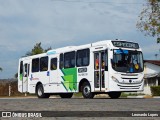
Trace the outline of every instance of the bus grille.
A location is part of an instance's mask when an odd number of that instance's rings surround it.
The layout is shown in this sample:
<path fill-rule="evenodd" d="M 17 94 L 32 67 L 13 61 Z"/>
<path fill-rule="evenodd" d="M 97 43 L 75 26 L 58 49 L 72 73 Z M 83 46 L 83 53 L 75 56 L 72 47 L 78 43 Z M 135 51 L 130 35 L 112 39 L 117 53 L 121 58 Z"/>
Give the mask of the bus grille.
<path fill-rule="evenodd" d="M 138 74 L 132 74 L 126 73 L 128 74 L 120 74 L 123 76 L 138 76 Z"/>
<path fill-rule="evenodd" d="M 121 76 L 121 79 L 126 80 L 128 79 L 129 81 L 130 79 L 134 80 L 138 79 L 138 74 L 121 74 L 122 78 Z"/>
<path fill-rule="evenodd" d="M 122 85 L 118 84 L 118 85 L 120 88 L 121 89 L 139 89 L 141 85 L 131 85 L 133 86 L 126 85 Z"/>

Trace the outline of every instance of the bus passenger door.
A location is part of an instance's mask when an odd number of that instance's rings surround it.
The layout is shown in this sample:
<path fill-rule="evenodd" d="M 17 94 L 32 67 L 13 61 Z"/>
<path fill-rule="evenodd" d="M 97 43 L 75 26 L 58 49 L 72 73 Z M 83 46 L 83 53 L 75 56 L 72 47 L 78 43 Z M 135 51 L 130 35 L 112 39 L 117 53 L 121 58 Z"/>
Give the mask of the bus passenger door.
<path fill-rule="evenodd" d="M 30 67 L 30 66 L 29 62 L 25 61 L 23 61 L 23 72 L 22 85 L 22 92 L 28 92 L 28 80 L 30 72 L 29 73 Z"/>
<path fill-rule="evenodd" d="M 58 89 L 57 88 L 56 85 L 57 87 L 58 80 L 58 76 L 57 63 L 58 59 L 55 57 L 56 58 L 51 58 L 50 61 L 50 84 L 53 84 L 54 86 L 54 90 Z"/>
<path fill-rule="evenodd" d="M 106 62 L 106 58 L 107 59 L 105 51 L 97 51 L 99 52 L 95 52 L 94 55 L 94 83 L 95 91 L 99 91 L 104 92 L 105 90 L 105 86 L 106 88 L 105 83 L 106 83 L 105 78 L 106 77 L 105 74 L 106 73 L 105 70 L 106 64 L 105 66 Z"/>

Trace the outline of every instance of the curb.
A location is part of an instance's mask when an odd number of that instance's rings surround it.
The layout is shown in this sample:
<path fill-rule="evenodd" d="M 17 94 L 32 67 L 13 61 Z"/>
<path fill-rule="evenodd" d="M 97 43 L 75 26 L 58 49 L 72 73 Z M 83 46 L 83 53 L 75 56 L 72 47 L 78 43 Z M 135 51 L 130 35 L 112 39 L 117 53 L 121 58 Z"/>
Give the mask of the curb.
<path fill-rule="evenodd" d="M 160 96 L 155 96 L 152 98 L 160 98 Z"/>
<path fill-rule="evenodd" d="M 127 96 L 127 98 L 146 98 L 143 96 Z"/>
<path fill-rule="evenodd" d="M 160 98 L 160 96 L 152 96 L 154 97 L 150 96 L 127 96 L 127 98 L 143 98 L 147 99 L 152 98 Z"/>

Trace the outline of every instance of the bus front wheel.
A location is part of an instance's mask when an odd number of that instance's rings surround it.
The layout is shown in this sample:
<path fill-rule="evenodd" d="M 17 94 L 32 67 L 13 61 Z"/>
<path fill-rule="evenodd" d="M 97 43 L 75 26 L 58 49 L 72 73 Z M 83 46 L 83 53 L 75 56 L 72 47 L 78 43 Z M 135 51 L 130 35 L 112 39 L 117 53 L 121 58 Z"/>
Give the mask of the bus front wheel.
<path fill-rule="evenodd" d="M 39 99 L 40 98 L 49 98 L 50 96 L 50 94 L 44 93 L 43 85 L 41 84 L 39 84 L 36 89 L 36 93 Z"/>
<path fill-rule="evenodd" d="M 91 92 L 91 88 L 89 83 L 88 82 L 84 82 L 82 88 L 82 94 L 84 98 L 93 98 L 94 97 L 94 93 Z"/>
<path fill-rule="evenodd" d="M 110 98 L 115 99 L 119 98 L 121 96 L 121 92 L 109 92 L 108 94 Z"/>

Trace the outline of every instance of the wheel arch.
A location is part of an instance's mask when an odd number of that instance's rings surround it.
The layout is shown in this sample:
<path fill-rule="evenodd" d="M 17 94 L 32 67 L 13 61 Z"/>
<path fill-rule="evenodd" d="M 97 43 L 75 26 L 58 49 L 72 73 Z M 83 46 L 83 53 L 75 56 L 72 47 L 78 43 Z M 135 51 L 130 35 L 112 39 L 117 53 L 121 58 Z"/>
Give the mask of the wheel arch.
<path fill-rule="evenodd" d="M 41 81 L 37 82 L 35 89 L 35 92 L 36 94 L 37 86 L 43 83 L 39 82 Z"/>
<path fill-rule="evenodd" d="M 79 87 L 78 87 L 79 89 L 78 90 L 79 90 L 79 92 L 82 92 L 82 86 L 84 82 L 88 82 L 90 84 L 89 81 L 86 78 L 81 79 L 81 81 L 79 82 Z M 91 85 L 90 85 L 91 86 Z"/>

